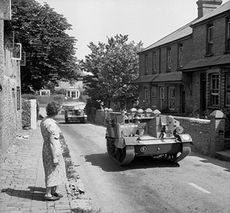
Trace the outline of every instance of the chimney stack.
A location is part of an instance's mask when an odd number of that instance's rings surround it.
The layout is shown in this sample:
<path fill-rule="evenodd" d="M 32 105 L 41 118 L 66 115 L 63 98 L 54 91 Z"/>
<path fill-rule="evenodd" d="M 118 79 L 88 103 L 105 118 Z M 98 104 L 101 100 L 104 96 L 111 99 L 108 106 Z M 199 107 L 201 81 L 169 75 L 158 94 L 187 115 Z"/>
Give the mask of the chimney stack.
<path fill-rule="evenodd" d="M 215 9 L 222 4 L 222 0 L 199 0 L 196 2 L 198 6 L 198 18 L 200 18 L 205 15 L 209 13 Z"/>

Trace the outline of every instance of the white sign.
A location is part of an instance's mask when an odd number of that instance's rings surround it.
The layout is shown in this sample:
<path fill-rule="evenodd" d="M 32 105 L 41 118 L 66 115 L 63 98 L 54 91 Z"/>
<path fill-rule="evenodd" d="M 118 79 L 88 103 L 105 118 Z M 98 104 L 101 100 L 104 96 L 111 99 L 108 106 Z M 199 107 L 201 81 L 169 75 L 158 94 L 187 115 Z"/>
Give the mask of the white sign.
<path fill-rule="evenodd" d="M 5 20 L 11 20 L 11 0 L 0 0 L 0 19 Z"/>

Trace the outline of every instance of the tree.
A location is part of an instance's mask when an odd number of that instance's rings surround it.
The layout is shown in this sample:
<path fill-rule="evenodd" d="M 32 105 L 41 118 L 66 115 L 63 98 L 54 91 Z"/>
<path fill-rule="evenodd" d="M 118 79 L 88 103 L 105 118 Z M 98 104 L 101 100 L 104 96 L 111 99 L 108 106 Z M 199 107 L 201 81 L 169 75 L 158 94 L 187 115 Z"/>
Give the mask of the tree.
<path fill-rule="evenodd" d="M 70 36 L 66 32 L 67 30 L 71 30 L 71 26 L 63 15 L 61 15 L 56 12 L 46 3 L 42 5 L 34 0 L 23 0 L 19 1 L 13 1 L 12 8 L 12 21 L 5 26 L 14 32 L 14 42 L 18 42 L 22 44 L 23 51 L 26 51 L 26 66 L 21 66 L 21 74 L 22 92 L 27 92 L 31 90 L 38 90 L 48 83 L 56 83 L 59 79 L 71 80 L 77 77 L 76 73 L 77 67 L 76 68 L 75 47 L 76 39 Z"/>
<path fill-rule="evenodd" d="M 88 72 L 92 73 L 92 75 L 89 75 L 84 78 L 86 92 L 89 97 L 96 102 L 104 103 L 105 106 L 110 107 L 111 102 L 120 104 L 123 109 L 129 103 L 136 100 L 138 96 L 137 93 L 137 86 L 131 82 L 138 77 L 138 57 L 137 53 L 140 49 L 142 47 L 142 43 L 135 44 L 134 42 L 128 42 L 128 35 L 120 35 L 122 34 L 109 38 L 107 43 L 99 42 L 97 45 L 91 42 L 88 47 L 90 48 L 91 52 L 82 63 L 82 69 Z"/>

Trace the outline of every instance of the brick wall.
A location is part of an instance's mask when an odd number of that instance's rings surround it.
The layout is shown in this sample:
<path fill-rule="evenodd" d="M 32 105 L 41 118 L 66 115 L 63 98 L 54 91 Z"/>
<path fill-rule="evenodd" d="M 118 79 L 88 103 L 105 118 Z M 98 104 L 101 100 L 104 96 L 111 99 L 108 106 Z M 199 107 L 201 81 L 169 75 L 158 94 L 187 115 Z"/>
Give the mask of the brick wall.
<path fill-rule="evenodd" d="M 223 55 L 225 50 L 225 31 L 226 27 L 225 26 L 225 18 L 223 17 L 221 18 L 216 19 L 212 22 L 208 22 L 207 24 L 197 25 L 199 26 L 194 26 L 193 31 L 193 40 L 194 44 L 193 59 L 198 59 L 205 58 L 206 52 L 206 45 L 207 25 L 208 23 L 212 23 L 213 25 L 213 36 L 214 34 L 213 41 L 213 48 L 214 56 L 221 55 Z"/>
<path fill-rule="evenodd" d="M 182 65 L 184 65 L 191 60 L 191 54 L 193 50 L 192 36 L 187 37 L 179 40 L 162 46 L 160 46 L 139 54 L 139 62 L 140 66 L 139 75 L 145 75 L 145 60 L 146 56 L 148 57 L 148 72 L 146 74 L 151 75 L 162 73 L 172 72 L 176 72 L 179 70 L 178 65 L 178 45 L 183 43 L 183 50 Z M 161 110 L 167 110 L 167 97 L 165 103 L 161 108 L 160 104 L 159 93 L 159 86 L 164 86 L 166 91 L 170 85 L 165 82 L 159 82 L 157 90 L 157 99 L 155 104 L 150 96 L 151 99 L 147 105 L 144 99 L 144 88 L 149 88 L 149 95 L 151 92 L 151 88 L 150 83 L 146 83 L 141 85 L 139 91 L 139 97 L 140 107 L 144 108 L 148 107 L 152 107 L 154 105 Z M 182 108 L 181 105 L 182 102 L 181 97 L 181 85 L 174 84 L 176 91 L 175 108 L 174 112 L 180 112 Z M 187 83 L 185 83 L 185 91 L 189 94 L 185 94 L 186 97 L 188 97 L 188 102 L 187 107 L 190 107 L 193 102 L 191 94 L 187 92 L 187 84 L 191 82 L 190 79 L 187 79 Z M 171 49 L 171 59 L 172 63 L 171 66 L 171 70 L 167 70 L 167 49 L 169 46 Z M 157 54 L 156 55 L 156 69 L 153 73 L 153 53 Z M 168 92 L 165 92 L 165 96 L 167 96 Z"/>
<path fill-rule="evenodd" d="M 168 44 L 161 47 L 158 47 L 148 51 L 139 54 L 139 58 L 140 68 L 139 66 L 140 71 L 140 75 L 144 75 L 145 73 L 145 56 L 148 56 L 148 75 L 152 74 L 153 68 L 153 52 L 157 53 L 156 54 L 156 69 L 157 67 L 156 73 L 166 73 L 167 71 L 166 64 L 167 66 L 167 61 L 166 59 L 167 53 L 166 51 L 169 46 L 171 49 L 172 67 L 171 71 L 174 72 L 178 70 L 178 44 L 182 43 L 183 45 L 183 60 L 182 64 L 184 64 L 188 63 L 191 59 L 191 54 L 193 49 L 192 38 L 190 37 L 186 37 L 188 38 L 182 39 L 179 41 Z M 159 64 L 159 58 L 161 58 L 160 65 Z M 159 67 L 160 68 L 162 69 L 160 71 Z M 158 50 L 161 49 L 161 51 Z"/>
<path fill-rule="evenodd" d="M 11 54 L 10 50 L 4 47 L 4 22 L 0 19 L 0 83 L 3 89 L 0 93 L 0 155 L 4 154 L 9 146 L 11 144 L 15 141 L 17 132 L 21 127 L 21 110 L 17 108 L 19 105 L 21 109 L 20 92 L 20 61 L 12 60 L 11 58 Z"/>

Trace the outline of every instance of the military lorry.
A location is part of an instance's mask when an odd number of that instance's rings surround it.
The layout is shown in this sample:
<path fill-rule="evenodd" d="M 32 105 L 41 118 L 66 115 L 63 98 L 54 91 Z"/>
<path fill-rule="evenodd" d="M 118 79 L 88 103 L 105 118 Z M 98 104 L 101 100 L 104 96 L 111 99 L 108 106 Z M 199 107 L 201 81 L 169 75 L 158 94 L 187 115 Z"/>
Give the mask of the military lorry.
<path fill-rule="evenodd" d="M 87 121 L 87 116 L 85 112 L 85 108 L 86 104 L 83 102 L 65 102 L 67 103 L 63 103 L 62 108 L 64 111 L 65 119 L 65 123 L 74 122 L 79 121 L 77 122 L 86 123 Z"/>
<path fill-rule="evenodd" d="M 190 135 L 183 133 L 183 128 L 177 120 L 172 116 L 161 115 L 159 110 L 152 111 L 151 109 L 143 110 L 141 109 L 137 110 L 133 107 L 128 114 L 126 111 L 120 112 L 116 112 L 106 111 L 106 141 L 107 151 L 110 157 L 120 165 L 127 165 L 133 161 L 134 157 L 145 156 L 152 156 L 155 158 L 163 158 L 173 162 L 178 162 L 185 158 L 191 151 L 192 139 Z"/>

